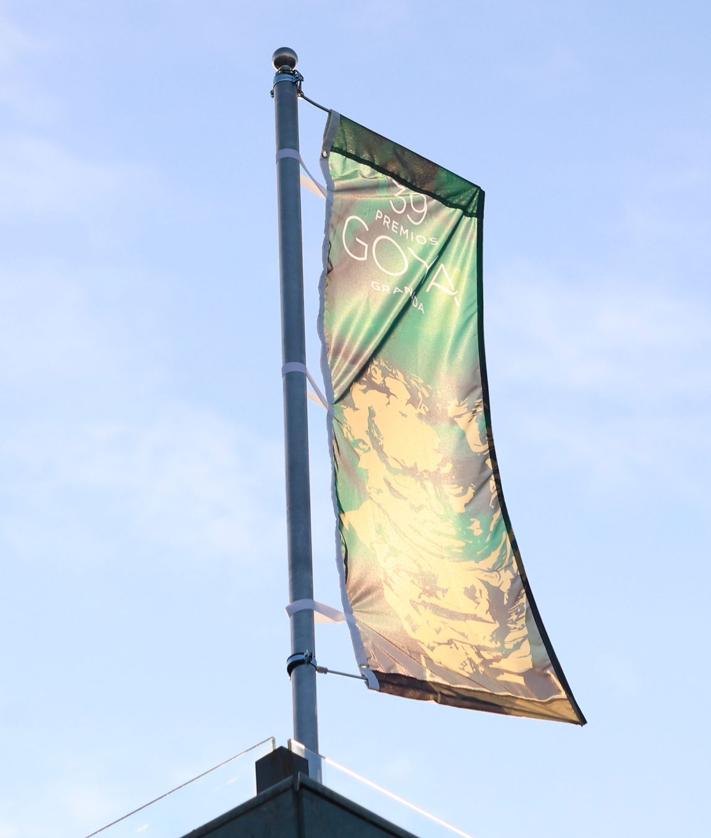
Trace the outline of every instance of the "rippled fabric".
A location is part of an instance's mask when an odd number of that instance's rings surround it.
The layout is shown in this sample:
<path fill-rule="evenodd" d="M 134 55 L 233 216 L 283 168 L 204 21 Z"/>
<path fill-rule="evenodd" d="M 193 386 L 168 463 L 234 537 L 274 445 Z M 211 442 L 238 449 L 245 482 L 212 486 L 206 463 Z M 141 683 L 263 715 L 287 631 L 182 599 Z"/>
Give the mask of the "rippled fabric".
<path fill-rule="evenodd" d="M 343 601 L 359 663 L 371 689 L 469 708 L 584 724 L 585 720 L 573 698 L 538 615 L 505 510 L 491 435 L 483 350 L 481 294 L 481 245 L 484 193 L 479 187 L 333 112 L 324 139 L 323 168 L 329 185 L 320 325 L 323 348 L 323 370 L 332 407 L 329 416 Z"/>

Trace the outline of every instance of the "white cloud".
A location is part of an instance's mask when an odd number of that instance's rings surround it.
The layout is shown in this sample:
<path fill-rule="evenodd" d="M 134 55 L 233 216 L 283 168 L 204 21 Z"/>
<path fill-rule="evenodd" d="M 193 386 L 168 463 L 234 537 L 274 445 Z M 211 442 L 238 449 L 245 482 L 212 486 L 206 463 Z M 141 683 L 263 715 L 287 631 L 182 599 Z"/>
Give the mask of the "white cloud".
<path fill-rule="evenodd" d="M 0 8 L 0 107 L 4 107 L 10 115 L 18 116 L 22 119 L 43 123 L 57 116 L 59 111 L 58 102 L 45 91 L 39 89 L 33 82 L 26 71 L 29 61 L 47 51 L 47 45 L 39 40 L 35 34 L 31 35 L 11 21 L 7 14 Z"/>
<path fill-rule="evenodd" d="M 56 270 L 34 271 L 5 270 L 0 277 L 0 380 L 6 385 L 28 387 L 48 385 L 58 380 L 76 379 L 89 373 L 108 368 L 116 352 L 111 350 L 110 328 L 107 322 L 109 312 L 92 311 L 86 283 L 78 283 L 75 268 L 73 280 L 66 276 L 67 270 L 57 266 Z"/>
<path fill-rule="evenodd" d="M 64 113 L 66 95 L 56 93 L 47 79 L 46 71 L 36 60 L 38 56 L 45 62 L 56 63 L 61 50 L 29 33 L 11 20 L 7 12 L 0 8 L 0 109 L 4 110 L 6 125 L 0 140 L 0 217 L 5 216 L 14 222 L 26 221 L 35 226 L 43 215 L 55 220 L 57 216 L 68 216 L 75 222 L 80 214 L 86 222 L 93 222 L 98 208 L 109 209 L 118 201 L 132 201 L 134 208 L 155 193 L 156 185 L 155 173 L 143 167 L 121 161 L 101 159 L 101 153 L 88 155 L 80 148 L 68 148 L 59 137 L 56 128 L 57 119 Z"/>
<path fill-rule="evenodd" d="M 519 264 L 491 278 L 487 286 L 486 329 L 489 369 L 493 393 L 494 431 L 497 435 L 498 397 L 505 392 L 513 430 L 534 469 L 571 471 L 579 482 L 598 490 L 628 492 L 632 485 L 660 488 L 695 504 L 703 502 L 702 469 L 686 468 L 684 479 L 673 479 L 679 462 L 701 463 L 711 455 L 711 445 L 706 428 L 711 386 L 711 333 L 708 301 L 677 290 L 611 277 L 595 281 L 567 281 Z"/>
<path fill-rule="evenodd" d="M 417 772 L 417 766 L 414 760 L 409 756 L 402 753 L 387 760 L 383 767 L 383 772 L 388 782 L 399 783 L 401 786 L 408 782 L 410 782 Z"/>
<path fill-rule="evenodd" d="M 583 73 L 585 69 L 583 64 L 575 49 L 559 45 L 550 45 L 548 50 L 535 53 L 519 59 L 517 63 L 510 63 L 505 68 L 505 75 L 513 81 L 534 89 L 538 97 L 556 94 L 562 89 L 571 89 Z"/>
<path fill-rule="evenodd" d="M 73 783 L 64 785 L 58 790 L 58 796 L 62 802 L 62 807 L 65 811 L 65 815 L 74 822 L 91 824 L 100 822 L 112 805 L 112 800 L 105 790 L 93 785 Z"/>
<path fill-rule="evenodd" d="M 0 8 L 0 66 L 6 66 L 14 63 L 24 54 L 37 48 L 37 42 L 10 20 L 4 11 Z"/>
<path fill-rule="evenodd" d="M 40 91 L 28 80 L 15 76 L 6 73 L 0 80 L 0 105 L 12 112 L 22 119 L 38 123 L 45 123 L 56 119 L 60 111 L 59 103 L 48 95 Z"/>
<path fill-rule="evenodd" d="M 15 523 L 4 527 L 16 553 L 41 553 L 51 545 L 63 544 L 81 561 L 92 560 L 87 538 L 100 542 L 121 521 L 120 540 L 132 535 L 147 549 L 170 550 L 202 560 L 227 556 L 249 566 L 275 547 L 281 532 L 280 483 L 273 478 L 282 472 L 280 446 L 215 414 L 184 405 L 172 405 L 152 420 L 58 428 L 49 424 L 35 424 L 0 444 L 0 461 L 15 477 L 11 501 Z M 107 523 L 102 515 L 111 515 L 114 523 Z M 33 517 L 41 526 L 30 526 Z"/>
<path fill-rule="evenodd" d="M 122 197 L 130 196 L 134 201 L 148 193 L 152 186 L 153 179 L 149 172 L 128 164 L 102 163 L 85 159 L 51 140 L 32 136 L 17 136 L 0 139 L 0 214 L 16 217 L 20 214 L 76 215 L 113 202 Z"/>
<path fill-rule="evenodd" d="M 692 396 L 709 390 L 711 371 L 705 360 L 711 355 L 711 331 L 708 327 L 710 313 L 707 301 L 652 284 L 612 277 L 588 280 L 554 278 L 528 265 L 517 265 L 491 278 L 486 289 L 487 337 L 495 339 L 499 371 L 519 382 L 528 382 L 534 389 L 543 387 L 613 398 L 653 400 L 663 405 L 672 397 Z"/>
<path fill-rule="evenodd" d="M 60 265 L 53 271 L 11 271 L 0 281 L 0 384 L 6 396 L 0 419 L 0 468 L 7 475 L 0 512 L 0 529 L 7 558 L 83 563 L 111 559 L 128 543 L 136 553 L 196 557 L 203 561 L 226 556 L 242 567 L 281 547 L 283 462 L 280 444 L 252 429 L 242 407 L 237 408 L 244 425 L 220 410 L 166 394 L 162 386 L 175 372 L 155 344 L 167 339 L 149 314 L 146 323 L 132 310 L 117 312 L 115 299 L 123 299 L 126 282 L 112 271 L 75 270 L 70 278 Z"/>
<path fill-rule="evenodd" d="M 53 779 L 45 779 L 41 787 L 42 795 L 42 805 L 32 805 L 37 799 L 30 799 L 37 794 L 37 789 L 22 789 L 20 800 L 13 800 L 13 806 L 17 811 L 17 825 L 0 825 L 0 838 L 56 838 L 83 835 L 115 816 L 117 800 L 121 800 L 120 794 L 112 796 L 95 782 L 57 777 Z M 72 770 L 79 774 L 85 773 L 82 769 L 72 765 Z M 118 834 L 116 830 L 106 832 L 107 836 Z M 0 799 L 0 804 L 7 805 L 8 801 Z"/>

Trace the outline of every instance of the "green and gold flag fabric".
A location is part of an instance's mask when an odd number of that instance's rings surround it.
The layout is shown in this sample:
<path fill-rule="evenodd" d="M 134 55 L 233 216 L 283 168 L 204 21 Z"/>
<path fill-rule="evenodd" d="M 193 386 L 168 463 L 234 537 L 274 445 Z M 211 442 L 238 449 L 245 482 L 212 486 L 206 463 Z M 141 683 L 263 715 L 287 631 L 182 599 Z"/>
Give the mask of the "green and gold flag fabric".
<path fill-rule="evenodd" d="M 320 318 L 324 378 L 327 387 L 339 558 L 344 606 L 360 668 L 370 688 L 402 696 L 506 714 L 585 724 L 550 644 L 531 592 L 505 507 L 492 439 L 484 356 L 482 297 L 482 228 L 484 193 L 478 186 L 332 111 L 323 137 L 322 166 L 328 182 L 326 232 Z"/>

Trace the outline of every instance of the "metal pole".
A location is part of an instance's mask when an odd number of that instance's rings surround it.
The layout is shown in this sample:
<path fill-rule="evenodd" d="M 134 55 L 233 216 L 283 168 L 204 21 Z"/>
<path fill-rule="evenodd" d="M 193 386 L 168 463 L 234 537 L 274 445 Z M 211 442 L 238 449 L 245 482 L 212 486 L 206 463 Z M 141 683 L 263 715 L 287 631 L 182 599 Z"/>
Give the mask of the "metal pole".
<path fill-rule="evenodd" d="M 298 84 L 302 77 L 296 72 L 297 54 L 289 48 L 282 48 L 274 52 L 273 63 L 276 70 L 273 91 L 275 106 L 276 128 L 283 364 L 294 362 L 305 365 L 304 315 L 298 120 Z M 290 371 L 283 375 L 288 556 L 290 601 L 313 598 L 313 589 L 306 381 L 303 371 Z M 309 662 L 315 651 L 314 616 L 311 610 L 302 610 L 291 615 L 291 655 L 289 662 L 292 687 L 294 737 L 313 752 L 318 753 L 316 670 Z"/>

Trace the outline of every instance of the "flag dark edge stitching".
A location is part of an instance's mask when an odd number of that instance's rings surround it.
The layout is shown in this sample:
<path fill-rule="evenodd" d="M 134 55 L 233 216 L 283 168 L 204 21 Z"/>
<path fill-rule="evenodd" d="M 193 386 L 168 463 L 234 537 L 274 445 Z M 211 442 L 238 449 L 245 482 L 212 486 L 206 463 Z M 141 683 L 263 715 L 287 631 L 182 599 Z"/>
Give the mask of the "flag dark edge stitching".
<path fill-rule="evenodd" d="M 469 202 L 458 202 L 449 200 L 436 193 L 405 178 L 402 174 L 383 163 L 376 162 L 375 156 L 371 151 L 370 158 L 363 158 L 353 152 L 334 146 L 333 150 L 358 162 L 362 162 L 391 177 L 406 186 L 422 194 L 430 196 L 449 208 L 460 210 L 470 217 L 478 217 L 482 205 L 478 200 L 478 194 L 483 191 L 478 185 L 447 168 L 429 159 L 405 146 L 379 134 L 348 117 L 338 115 L 357 129 L 375 140 L 394 144 L 418 161 L 445 172 L 455 178 L 473 192 L 473 199 L 477 207 L 476 212 L 469 209 Z M 336 141 L 335 133 L 332 140 Z"/>
<path fill-rule="evenodd" d="M 377 163 L 373 160 L 361 157 L 351 152 L 334 145 L 331 149 L 334 152 L 368 166 L 393 179 L 405 186 L 417 192 L 428 196 L 436 200 L 443 205 L 461 212 L 468 217 L 480 218 L 481 208 L 480 210 L 482 192 L 481 188 L 473 184 L 471 185 L 476 189 L 477 199 L 477 211 L 472 211 L 467 209 L 456 203 L 444 200 L 434 192 L 422 188 L 393 171 L 387 167 Z"/>
<path fill-rule="evenodd" d="M 546 713 L 548 706 L 547 702 L 530 699 L 521 699 L 522 703 L 519 707 L 506 704 L 507 695 L 499 696 L 504 701 L 498 702 L 481 698 L 479 693 L 485 693 L 493 697 L 498 697 L 495 693 L 473 690 L 466 687 L 452 687 L 441 682 L 421 679 L 396 673 L 375 672 L 381 684 L 381 692 L 414 700 L 433 701 L 441 705 L 494 713 L 515 718 L 531 718 L 544 721 L 551 721 L 563 724 L 578 724 L 577 720 L 562 717 L 554 712 Z M 577 710 L 566 695 L 554 700 L 558 702 L 568 701 L 572 710 Z"/>
<path fill-rule="evenodd" d="M 485 356 L 484 335 L 483 278 L 483 207 L 484 197 L 482 192 L 480 226 L 477 237 L 477 290 L 478 301 L 477 322 L 477 335 L 483 404 L 489 450 L 494 478 L 500 507 L 517 566 L 532 613 L 553 668 L 578 718 L 580 726 L 585 725 L 587 721 L 575 698 L 553 647 L 534 598 L 510 519 L 504 496 L 493 437 L 487 371 Z"/>

